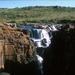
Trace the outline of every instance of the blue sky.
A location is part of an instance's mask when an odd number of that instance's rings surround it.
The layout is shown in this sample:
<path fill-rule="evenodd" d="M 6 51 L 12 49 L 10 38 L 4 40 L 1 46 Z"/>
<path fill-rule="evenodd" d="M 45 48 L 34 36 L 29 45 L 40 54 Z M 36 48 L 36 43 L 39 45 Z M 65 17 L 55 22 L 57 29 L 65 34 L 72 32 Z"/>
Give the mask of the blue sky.
<path fill-rule="evenodd" d="M 20 7 L 33 6 L 37 6 L 35 5 L 40 6 L 56 6 L 56 5 L 60 6 L 64 6 L 69 7 L 67 6 L 71 7 L 75 7 L 75 0 L 0 0 L 0 8 L 11 8 Z"/>

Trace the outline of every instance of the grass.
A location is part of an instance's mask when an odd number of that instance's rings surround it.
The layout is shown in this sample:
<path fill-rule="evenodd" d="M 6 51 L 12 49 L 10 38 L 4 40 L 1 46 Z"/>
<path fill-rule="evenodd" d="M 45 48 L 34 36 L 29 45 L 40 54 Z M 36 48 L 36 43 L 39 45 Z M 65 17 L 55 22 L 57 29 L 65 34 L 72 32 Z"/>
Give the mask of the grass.
<path fill-rule="evenodd" d="M 41 23 L 45 22 L 48 23 L 52 22 L 56 23 L 56 21 L 57 19 L 60 23 L 62 19 L 63 20 L 70 20 L 74 21 L 75 19 L 75 8 L 67 7 L 58 7 L 44 6 L 36 6 L 38 7 L 35 6 L 33 7 L 27 7 L 19 8 L 7 9 L 9 8 L 1 9 L 0 7 L 0 21 L 13 21 L 17 22 L 21 21 L 30 22 L 37 22 Z"/>

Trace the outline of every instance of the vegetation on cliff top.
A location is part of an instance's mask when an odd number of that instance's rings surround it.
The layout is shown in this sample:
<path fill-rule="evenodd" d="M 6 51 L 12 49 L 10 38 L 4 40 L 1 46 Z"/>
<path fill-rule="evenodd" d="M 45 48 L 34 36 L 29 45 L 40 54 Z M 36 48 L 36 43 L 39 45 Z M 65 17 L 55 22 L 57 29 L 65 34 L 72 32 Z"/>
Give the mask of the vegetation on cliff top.
<path fill-rule="evenodd" d="M 8 8 L 0 8 L 0 21 L 4 21 L 8 22 L 9 21 L 13 21 L 17 22 L 22 21 L 25 23 L 29 22 L 38 23 L 36 22 L 41 23 L 74 23 L 75 21 L 75 8 L 71 7 L 67 7 L 55 6 L 28 6 L 30 7 L 26 7 L 18 8 L 18 7 L 10 9 Z"/>

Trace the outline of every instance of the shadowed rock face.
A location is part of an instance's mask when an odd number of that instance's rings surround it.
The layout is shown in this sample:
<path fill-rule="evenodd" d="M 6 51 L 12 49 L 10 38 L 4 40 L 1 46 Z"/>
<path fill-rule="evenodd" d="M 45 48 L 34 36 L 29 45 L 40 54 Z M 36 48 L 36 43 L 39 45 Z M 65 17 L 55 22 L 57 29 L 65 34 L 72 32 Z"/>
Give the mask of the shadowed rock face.
<path fill-rule="evenodd" d="M 41 74 L 37 67 L 38 67 L 37 64 L 37 62 L 35 61 L 33 61 L 27 64 L 22 63 L 21 65 L 19 62 L 15 62 L 15 63 L 11 61 L 6 61 L 5 67 L 6 65 L 5 70 L 5 72 L 10 73 L 12 75 L 41 75 Z M 7 65 L 8 64 L 10 65 Z"/>
<path fill-rule="evenodd" d="M 72 30 L 70 27 L 68 31 L 68 27 L 62 27 L 64 28 L 59 31 L 54 33 L 53 36 L 52 41 L 51 39 L 51 44 L 48 49 L 45 50 L 44 55 L 44 60 L 43 65 L 44 75 L 75 75 L 75 29 L 73 28 Z"/>

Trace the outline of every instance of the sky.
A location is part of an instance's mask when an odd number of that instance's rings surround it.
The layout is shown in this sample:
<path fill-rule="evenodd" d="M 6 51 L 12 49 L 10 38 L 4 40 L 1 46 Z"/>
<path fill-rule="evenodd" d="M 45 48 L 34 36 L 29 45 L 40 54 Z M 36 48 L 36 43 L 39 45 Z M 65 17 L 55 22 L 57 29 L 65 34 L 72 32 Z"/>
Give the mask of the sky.
<path fill-rule="evenodd" d="M 32 6 L 62 6 L 71 7 L 75 7 L 75 0 L 0 0 L 0 8 L 14 8 L 18 7 L 18 8 Z"/>

